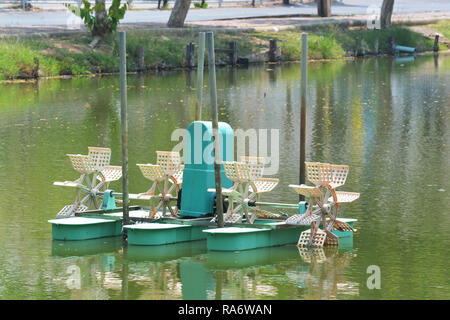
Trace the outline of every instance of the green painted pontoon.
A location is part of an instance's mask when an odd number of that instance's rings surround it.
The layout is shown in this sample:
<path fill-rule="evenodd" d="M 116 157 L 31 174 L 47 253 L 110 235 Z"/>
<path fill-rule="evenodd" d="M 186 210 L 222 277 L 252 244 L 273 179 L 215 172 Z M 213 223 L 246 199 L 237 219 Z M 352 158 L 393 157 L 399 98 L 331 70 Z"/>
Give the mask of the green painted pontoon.
<path fill-rule="evenodd" d="M 127 229 L 128 243 L 132 245 L 161 245 L 196 240 L 198 239 L 192 239 L 191 235 L 192 231 L 192 226 L 180 224 L 158 223 L 142 223 L 144 224 L 126 225 L 123 229 Z"/>
<path fill-rule="evenodd" d="M 115 236 L 121 235 L 122 231 L 122 222 L 118 219 L 92 218 L 84 217 L 69 217 L 71 218 L 55 219 L 47 221 L 52 224 L 52 236 L 54 240 L 83 240 Z"/>
<path fill-rule="evenodd" d="M 117 209 L 105 211 L 106 210 L 97 210 L 87 211 L 73 217 L 52 219 L 47 221 L 52 225 L 52 240 L 88 240 L 122 235 L 122 208 L 117 208 Z M 130 217 L 134 219 L 140 219 L 148 216 L 148 209 L 135 206 L 130 208 Z"/>
<path fill-rule="evenodd" d="M 229 227 L 204 230 L 203 232 L 207 234 L 207 249 L 214 251 L 235 251 L 246 250 L 265 247 L 278 246 L 297 243 L 300 233 L 308 229 L 310 226 L 298 226 L 288 225 L 283 222 L 277 222 L 275 221 L 259 224 L 257 219 L 254 225 L 247 227 Z M 341 231 L 336 230 L 332 231 L 338 238 L 353 238 L 353 231 Z M 340 221 L 348 223 L 351 227 L 357 219 L 349 219 L 341 218 Z"/>

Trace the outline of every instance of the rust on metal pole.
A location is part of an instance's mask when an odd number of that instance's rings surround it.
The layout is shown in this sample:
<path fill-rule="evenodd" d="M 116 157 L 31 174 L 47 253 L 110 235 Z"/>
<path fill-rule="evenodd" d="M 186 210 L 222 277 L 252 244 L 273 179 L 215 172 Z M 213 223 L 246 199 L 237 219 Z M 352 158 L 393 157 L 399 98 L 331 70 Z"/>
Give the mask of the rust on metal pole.
<path fill-rule="evenodd" d="M 306 148 L 306 102 L 307 68 L 308 47 L 307 42 L 307 34 L 303 33 L 302 36 L 301 62 L 301 99 L 300 122 L 300 171 L 299 180 L 300 184 L 305 184 L 305 170 Z M 305 199 L 303 195 L 299 195 L 299 200 L 304 201 Z"/>
<path fill-rule="evenodd" d="M 122 136 L 122 170 L 123 214 L 123 225 L 127 225 L 130 223 L 129 218 L 128 176 L 128 134 L 127 111 L 127 94 L 126 61 L 126 36 L 125 32 L 119 32 L 120 42 L 120 82 L 121 104 L 121 114 Z M 126 235 L 126 229 L 124 229 L 124 235 Z"/>
<path fill-rule="evenodd" d="M 218 128 L 217 98 L 216 86 L 215 63 L 214 43 L 213 32 L 206 32 L 206 39 L 208 47 L 208 65 L 210 81 L 210 91 L 212 115 L 213 141 L 214 166 L 215 176 L 216 200 L 216 210 L 218 227 L 224 227 L 223 214 L 222 189 L 221 178 L 221 150 L 219 133 Z"/>

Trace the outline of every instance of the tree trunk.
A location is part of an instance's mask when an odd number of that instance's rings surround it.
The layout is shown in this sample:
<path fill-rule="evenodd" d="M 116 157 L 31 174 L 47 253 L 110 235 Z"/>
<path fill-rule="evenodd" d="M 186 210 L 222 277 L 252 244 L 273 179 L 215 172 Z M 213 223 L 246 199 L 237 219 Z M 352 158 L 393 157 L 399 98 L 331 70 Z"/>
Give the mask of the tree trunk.
<path fill-rule="evenodd" d="M 290 1 L 288 0 L 283 0 L 283 4 L 285 5 L 289 5 L 290 3 Z"/>
<path fill-rule="evenodd" d="M 321 17 L 330 17 L 331 15 L 331 0 L 317 0 L 318 15 Z"/>
<path fill-rule="evenodd" d="M 191 0 L 176 0 L 175 4 L 172 10 L 169 20 L 167 24 L 168 27 L 183 27 L 191 2 Z"/>
<path fill-rule="evenodd" d="M 108 25 L 106 19 L 107 13 L 106 11 L 105 0 L 95 0 L 95 17 L 96 21 L 94 24 L 93 31 L 93 35 L 95 36 L 99 36 L 101 37 L 109 32 L 108 27 Z"/>
<path fill-rule="evenodd" d="M 394 0 L 383 0 L 380 17 L 380 25 L 382 29 L 391 27 L 391 18 L 393 10 Z"/>

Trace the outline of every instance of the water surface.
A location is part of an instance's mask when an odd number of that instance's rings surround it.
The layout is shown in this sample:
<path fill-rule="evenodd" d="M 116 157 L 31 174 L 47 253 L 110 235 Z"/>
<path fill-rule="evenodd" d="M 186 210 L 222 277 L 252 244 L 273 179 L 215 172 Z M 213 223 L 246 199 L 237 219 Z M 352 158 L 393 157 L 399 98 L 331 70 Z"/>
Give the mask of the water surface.
<path fill-rule="evenodd" d="M 50 220 L 65 205 L 73 202 L 73 189 L 52 186 L 52 182 L 78 178 L 67 159 L 66 153 L 86 153 L 88 146 L 112 147 L 112 164 L 121 165 L 119 77 L 42 80 L 36 83 L 0 84 L 0 293 L 2 299 L 447 299 L 450 295 L 448 269 L 449 265 L 450 115 L 450 56 L 419 57 L 413 62 L 398 63 L 389 58 L 313 63 L 309 63 L 306 160 L 350 164 L 350 174 L 342 190 L 361 192 L 360 200 L 342 207 L 340 216 L 358 219 L 353 243 L 340 250 L 327 249 L 305 252 L 291 246 L 228 253 L 208 252 L 204 241 L 159 247 L 123 247 L 119 237 L 78 242 L 52 242 Z M 282 66 L 267 65 L 236 69 L 217 69 L 219 120 L 227 122 L 235 129 L 280 129 L 280 155 L 279 186 L 263 200 L 295 202 L 298 197 L 287 185 L 298 182 L 299 160 L 300 64 L 287 64 Z M 174 129 L 187 127 L 194 117 L 196 96 L 196 72 L 168 72 L 128 78 L 130 193 L 146 191 L 149 186 L 134 164 L 156 161 L 156 150 L 170 150 L 178 141 L 169 140 Z M 367 268 L 372 265 L 379 266 L 381 271 L 381 289 L 367 289 Z M 209 103 L 208 81 L 205 77 L 205 104 Z M 210 119 L 210 110 L 204 109 L 204 119 Z M 117 190 L 122 189 L 119 181 L 111 186 Z M 80 282 L 72 281 L 78 270 Z"/>

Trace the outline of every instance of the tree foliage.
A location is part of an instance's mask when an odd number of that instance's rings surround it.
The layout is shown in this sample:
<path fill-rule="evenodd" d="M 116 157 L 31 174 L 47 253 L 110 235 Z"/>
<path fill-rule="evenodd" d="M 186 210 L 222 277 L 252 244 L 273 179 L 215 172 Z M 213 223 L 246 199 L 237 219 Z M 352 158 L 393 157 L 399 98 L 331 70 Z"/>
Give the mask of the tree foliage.
<path fill-rule="evenodd" d="M 103 37 L 115 32 L 120 20 L 123 19 L 127 9 L 127 4 L 121 5 L 121 0 L 113 0 L 107 13 L 104 0 L 96 1 L 96 3 L 93 7 L 88 0 L 82 0 L 82 6 L 78 6 L 66 3 L 65 5 L 71 12 L 80 17 L 91 32 L 93 36 L 98 36 Z"/>

